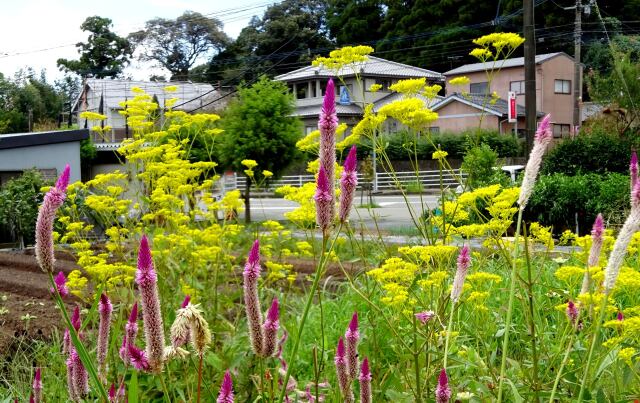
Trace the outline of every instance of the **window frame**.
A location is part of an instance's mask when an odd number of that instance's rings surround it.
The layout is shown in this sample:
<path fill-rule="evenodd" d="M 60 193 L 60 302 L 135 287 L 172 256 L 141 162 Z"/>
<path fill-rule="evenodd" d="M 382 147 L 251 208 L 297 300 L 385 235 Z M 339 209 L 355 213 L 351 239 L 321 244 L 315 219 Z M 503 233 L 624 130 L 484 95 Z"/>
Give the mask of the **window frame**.
<path fill-rule="evenodd" d="M 570 135 L 571 131 L 571 125 L 569 124 L 557 123 L 553 123 L 552 126 L 552 134 L 554 139 L 558 139 L 563 138 L 566 136 Z M 560 128 L 558 132 L 557 133 L 556 128 Z M 565 129 L 567 130 L 562 130 Z"/>
<path fill-rule="evenodd" d="M 485 82 L 470 83 L 469 86 L 469 94 L 478 95 L 490 95 L 491 93 L 490 86 L 488 81 L 483 81 Z M 474 85 L 481 85 L 484 84 L 485 90 L 484 92 L 474 92 L 472 89 Z"/>
<path fill-rule="evenodd" d="M 509 90 L 509 91 L 517 93 L 515 94 L 517 95 L 524 95 L 525 93 L 525 80 L 517 80 L 513 81 L 510 81 Z M 514 91 L 513 87 L 514 86 L 512 85 L 517 83 L 519 87 L 519 89 L 518 91 Z"/>
<path fill-rule="evenodd" d="M 561 79 L 555 79 L 554 82 L 554 94 L 570 95 L 572 92 L 572 84 L 571 80 Z M 567 91 L 564 90 L 564 87 L 566 83 L 568 87 Z M 560 84 L 562 90 L 558 91 L 558 84 Z"/>

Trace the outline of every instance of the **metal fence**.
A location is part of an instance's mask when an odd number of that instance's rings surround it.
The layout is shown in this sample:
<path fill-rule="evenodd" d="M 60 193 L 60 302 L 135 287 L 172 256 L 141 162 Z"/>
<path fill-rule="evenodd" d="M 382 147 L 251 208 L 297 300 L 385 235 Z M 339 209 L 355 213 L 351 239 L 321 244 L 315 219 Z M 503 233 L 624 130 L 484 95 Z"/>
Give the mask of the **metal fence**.
<path fill-rule="evenodd" d="M 418 171 L 418 172 L 411 171 L 390 173 L 383 172 L 377 173 L 373 185 L 373 189 L 380 191 L 398 190 L 399 187 L 409 190 L 416 191 L 426 191 L 439 190 L 442 182 L 442 186 L 446 188 L 457 187 L 466 176 L 460 169 L 449 171 L 443 171 L 441 178 L 441 173 L 437 170 Z M 300 187 L 307 183 L 316 181 L 314 175 L 308 174 L 304 175 L 294 175 L 284 176 L 276 180 L 268 181 L 267 186 L 260 189 L 254 189 L 259 192 L 262 191 L 273 192 L 276 188 L 288 185 L 296 187 Z M 244 188 L 246 177 L 242 175 L 232 174 L 226 174 L 223 179 L 223 185 L 225 191 Z M 358 174 L 359 188 L 368 182 L 365 181 L 362 174 Z"/>

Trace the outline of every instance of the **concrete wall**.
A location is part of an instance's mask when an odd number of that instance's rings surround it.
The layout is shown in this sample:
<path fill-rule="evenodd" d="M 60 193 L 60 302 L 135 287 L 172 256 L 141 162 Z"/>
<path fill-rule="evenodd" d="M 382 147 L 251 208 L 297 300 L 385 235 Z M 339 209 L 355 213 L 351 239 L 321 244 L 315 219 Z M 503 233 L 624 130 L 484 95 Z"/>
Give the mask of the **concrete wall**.
<path fill-rule="evenodd" d="M 498 124 L 499 120 L 497 116 L 487 113 L 463 103 L 454 101 L 437 110 L 438 118 L 432 125 L 432 127 L 438 127 L 440 132 L 459 132 L 468 129 L 481 127 L 485 129 L 490 129 L 499 130 Z M 482 116 L 482 124 L 480 124 Z"/>
<path fill-rule="evenodd" d="M 0 149 L 0 171 L 22 171 L 34 168 L 39 169 L 55 169 L 57 172 L 56 176 L 60 174 L 68 162 L 71 169 L 71 174 L 70 178 L 71 182 L 79 181 L 81 177 L 80 150 L 80 141 L 71 142 L 6 149 Z"/>

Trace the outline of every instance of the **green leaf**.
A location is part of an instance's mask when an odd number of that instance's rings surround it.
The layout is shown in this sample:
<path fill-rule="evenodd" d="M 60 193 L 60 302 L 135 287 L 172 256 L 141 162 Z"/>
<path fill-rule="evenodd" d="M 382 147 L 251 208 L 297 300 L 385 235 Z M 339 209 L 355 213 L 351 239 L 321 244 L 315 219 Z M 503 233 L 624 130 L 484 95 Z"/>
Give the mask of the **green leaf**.
<path fill-rule="evenodd" d="M 138 403 L 138 382 L 137 371 L 132 371 L 132 375 L 129 381 L 128 386 L 128 402 L 133 403 Z"/>
<path fill-rule="evenodd" d="M 509 385 L 511 388 L 513 395 L 513 402 L 516 403 L 522 403 L 525 401 L 524 400 L 518 392 L 518 391 L 514 383 L 509 379 L 506 380 L 506 381 Z"/>

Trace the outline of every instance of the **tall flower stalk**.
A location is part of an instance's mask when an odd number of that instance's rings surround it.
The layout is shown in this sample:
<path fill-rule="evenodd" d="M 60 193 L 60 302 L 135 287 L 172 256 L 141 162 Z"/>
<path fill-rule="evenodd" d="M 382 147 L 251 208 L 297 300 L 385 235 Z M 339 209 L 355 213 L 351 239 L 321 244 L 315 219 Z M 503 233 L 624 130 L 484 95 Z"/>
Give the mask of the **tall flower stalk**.
<path fill-rule="evenodd" d="M 358 352 L 357 350 L 360 337 L 358 326 L 358 316 L 357 312 L 354 312 L 348 328 L 345 333 L 344 339 L 346 340 L 346 346 L 347 362 L 348 372 L 350 380 L 356 380 L 358 373 Z"/>
<path fill-rule="evenodd" d="M 110 327 L 111 325 L 111 319 L 113 308 L 112 304 L 106 294 L 102 293 L 100 299 L 98 306 L 99 316 L 100 318 L 97 345 L 97 358 L 99 375 L 104 383 L 106 383 L 106 360 L 108 348 Z"/>
<path fill-rule="evenodd" d="M 362 362 L 359 379 L 360 387 L 360 403 L 372 403 L 372 395 L 371 384 L 372 376 L 370 371 L 368 358 L 365 357 Z"/>
<path fill-rule="evenodd" d="M 344 343 L 343 338 L 340 336 L 337 347 L 334 360 L 339 388 L 341 392 L 343 400 L 342 401 L 346 403 L 352 403 L 354 400 L 353 394 L 351 390 L 351 382 L 349 374 L 348 360 Z"/>
<path fill-rule="evenodd" d="M 320 167 L 324 168 L 328 182 L 330 186 L 329 191 L 332 200 L 336 198 L 334 189 L 335 179 L 334 170 L 335 172 L 336 153 L 335 155 L 336 145 L 335 134 L 338 124 L 335 102 L 335 86 L 333 80 L 329 79 L 326 88 L 322 106 L 319 116 L 318 127 L 320 131 L 320 138 L 319 155 Z M 331 204 L 329 214 L 332 218 L 335 214 L 335 205 Z"/>
<path fill-rule="evenodd" d="M 138 256 L 138 265 L 136 275 L 136 282 L 138 286 L 140 294 L 140 300 L 143 311 L 143 324 L 146 346 L 146 358 L 148 359 L 150 370 L 157 373 L 161 372 L 163 366 L 164 348 L 164 331 L 157 282 L 157 275 L 155 270 L 147 237 L 143 235 L 140 244 Z"/>
<path fill-rule="evenodd" d="M 350 150 L 344 163 L 343 170 L 340 181 L 340 187 L 341 189 L 339 205 L 339 219 L 341 222 L 345 222 L 349 216 L 353 202 L 358 181 L 357 176 L 357 150 L 355 144 Z"/>
<path fill-rule="evenodd" d="M 521 230 L 523 213 L 525 208 L 532 193 L 544 154 L 548 146 L 552 139 L 552 134 L 550 120 L 551 116 L 548 114 L 541 121 L 536 132 L 532 149 L 526 166 L 518 200 L 519 209 L 514 240 L 514 244 L 508 303 L 503 340 L 501 364 L 497 402 L 502 403 L 503 391 L 508 353 L 510 331 L 512 319 L 517 272 L 517 263 L 519 250 L 519 238 Z"/>
<path fill-rule="evenodd" d="M 457 268 L 450 296 L 451 300 L 451 309 L 448 326 L 446 330 L 447 332 L 446 336 L 443 366 L 446 370 L 447 365 L 448 353 L 450 338 L 452 331 L 453 318 L 456 305 L 462 293 L 465 279 L 471 262 L 470 251 L 468 245 L 464 245 L 459 253 L 457 261 Z"/>
<path fill-rule="evenodd" d="M 588 292 L 590 288 L 591 283 L 590 269 L 598 265 L 602 248 L 604 232 L 605 228 L 602 214 L 598 214 L 592 228 L 591 235 L 592 236 L 591 240 L 592 242 L 588 259 L 587 266 L 583 279 L 580 294 L 584 294 Z"/>
<path fill-rule="evenodd" d="M 262 315 L 258 291 L 258 281 L 261 272 L 259 246 L 260 248 L 259 240 L 255 240 L 253 244 L 248 256 L 243 273 L 244 282 L 243 287 L 245 307 L 247 318 L 249 334 L 253 351 L 256 355 L 261 356 L 263 348 L 263 340 L 264 338 L 261 326 L 262 320 Z"/>

